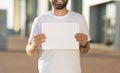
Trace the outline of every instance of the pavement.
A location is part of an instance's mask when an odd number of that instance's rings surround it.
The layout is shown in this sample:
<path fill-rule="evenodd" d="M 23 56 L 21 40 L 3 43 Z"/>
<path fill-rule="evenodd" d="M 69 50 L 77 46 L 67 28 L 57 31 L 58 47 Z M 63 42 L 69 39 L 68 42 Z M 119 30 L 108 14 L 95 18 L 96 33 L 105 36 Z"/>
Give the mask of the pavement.
<path fill-rule="evenodd" d="M 26 38 L 18 38 L 18 36 L 14 37 L 10 37 L 8 40 L 7 50 L 0 51 L 0 73 L 38 73 L 37 64 L 37 58 L 38 58 L 37 56 L 31 57 L 27 56 L 27 55 L 25 51 L 25 46 L 27 42 L 28 39 Z M 120 73 L 120 50 L 114 49 L 114 47 L 112 46 L 107 46 L 103 44 L 91 44 L 91 48 L 88 54 L 81 54 L 81 61 L 80 59 L 81 63 L 82 73 Z"/>

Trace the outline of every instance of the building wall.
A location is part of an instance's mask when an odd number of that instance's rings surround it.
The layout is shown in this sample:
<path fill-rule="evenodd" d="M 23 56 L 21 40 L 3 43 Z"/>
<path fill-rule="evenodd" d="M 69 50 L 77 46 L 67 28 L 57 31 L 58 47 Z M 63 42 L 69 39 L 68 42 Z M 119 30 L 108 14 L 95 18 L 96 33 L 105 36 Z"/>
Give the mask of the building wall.
<path fill-rule="evenodd" d="M 13 29 L 13 25 L 14 21 L 13 23 L 14 19 L 13 20 L 14 12 L 14 0 L 0 0 L 0 10 L 6 10 L 7 12 L 7 28 L 9 29 Z"/>
<path fill-rule="evenodd" d="M 106 4 L 102 4 L 100 5 L 91 6 L 90 9 L 90 18 L 89 16 L 90 20 L 90 25 L 89 23 L 90 29 L 90 34 L 92 41 L 99 43 L 103 42 L 104 32 L 103 30 L 104 26 L 104 22 L 103 18 L 105 17 L 106 11 Z"/>
<path fill-rule="evenodd" d="M 90 14 L 89 15 L 90 11 L 90 6 L 92 6 L 104 3 L 112 1 L 113 0 L 83 0 L 83 4 L 82 2 L 83 5 L 82 12 L 85 17 L 88 24 L 88 28 L 89 26 L 90 22 L 89 24 L 90 20 L 89 22 L 90 18 L 89 20 Z"/>
<path fill-rule="evenodd" d="M 12 29 L 13 27 L 13 15 L 14 17 L 13 12 L 14 8 L 12 7 L 14 7 L 13 2 L 14 4 L 13 0 L 0 0 L 0 50 L 6 50 L 7 46 L 6 48 L 7 44 L 7 37 L 8 39 L 7 33 L 7 29 Z"/>
<path fill-rule="evenodd" d="M 14 26 L 13 30 L 16 32 L 19 32 L 20 30 L 20 0 L 14 0 Z"/>
<path fill-rule="evenodd" d="M 108 45 L 114 44 L 112 45 L 116 48 L 120 48 L 120 44 L 119 37 L 120 36 L 119 32 L 120 28 L 119 29 L 120 24 L 119 17 L 120 19 L 120 14 L 119 16 L 120 10 L 120 1 L 116 0 L 84 0 L 83 3 L 83 14 L 85 17 L 88 23 L 88 25 L 90 30 L 91 36 L 94 40 L 98 39 L 102 40 L 99 42 L 104 43 L 105 43 Z M 99 8 L 101 8 L 98 6 L 104 6 L 104 8 L 103 7 L 101 11 Z M 102 38 L 102 39 L 99 38 L 103 37 Z M 99 36 L 101 37 L 96 37 Z M 102 16 L 101 14 L 102 12 Z M 105 10 L 104 9 L 105 7 Z M 103 27 L 100 27 L 101 26 Z M 101 30 L 103 31 L 100 31 Z M 99 31 L 101 32 L 98 32 Z"/>
<path fill-rule="evenodd" d="M 115 44 L 116 49 L 120 49 L 120 1 L 116 1 L 116 27 L 115 32 L 116 30 L 115 35 L 115 42 L 114 40 Z"/>

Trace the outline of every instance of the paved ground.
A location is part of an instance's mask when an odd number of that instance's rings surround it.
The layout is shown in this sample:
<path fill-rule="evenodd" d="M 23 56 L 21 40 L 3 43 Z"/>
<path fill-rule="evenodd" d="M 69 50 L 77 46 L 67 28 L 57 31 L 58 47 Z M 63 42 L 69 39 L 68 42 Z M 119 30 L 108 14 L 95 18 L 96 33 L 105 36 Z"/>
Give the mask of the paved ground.
<path fill-rule="evenodd" d="M 103 50 L 105 51 L 101 50 L 92 50 L 89 54 L 85 55 L 82 55 L 81 60 L 82 68 L 83 72 L 81 73 L 120 73 L 120 51 L 107 51 Z"/>
<path fill-rule="evenodd" d="M 88 54 L 86 55 L 81 55 L 81 61 L 82 73 L 120 73 L 120 50 L 114 50 L 110 48 L 112 47 L 106 47 L 103 45 L 94 45 L 94 44 L 90 47 L 92 48 Z M 37 57 L 28 57 L 25 52 L 25 45 L 26 41 L 18 42 L 13 43 L 13 42 L 12 38 L 9 42 L 9 46 L 10 46 L 7 51 L 0 51 L 0 73 L 38 73 L 37 66 Z M 24 44 L 23 46 L 21 45 Z M 19 46 L 18 48 L 16 47 Z"/>
<path fill-rule="evenodd" d="M 32 57 L 28 57 L 24 51 L 0 51 L 0 73 L 38 73 L 37 68 L 37 62 L 36 58 Z"/>
<path fill-rule="evenodd" d="M 96 50 L 92 50 L 86 55 L 81 55 L 81 61 L 82 73 L 120 73 L 120 51 L 110 51 Z M 37 57 L 28 57 L 25 52 L 26 51 L 0 51 L 0 73 L 38 73 L 37 66 Z"/>

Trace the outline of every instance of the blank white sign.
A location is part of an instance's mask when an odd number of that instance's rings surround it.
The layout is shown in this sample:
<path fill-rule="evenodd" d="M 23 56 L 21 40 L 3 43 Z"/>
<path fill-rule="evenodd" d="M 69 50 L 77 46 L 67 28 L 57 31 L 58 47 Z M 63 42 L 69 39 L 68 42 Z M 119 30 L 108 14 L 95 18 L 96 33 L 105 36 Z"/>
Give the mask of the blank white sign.
<path fill-rule="evenodd" d="M 46 37 L 46 42 L 42 44 L 42 49 L 79 49 L 79 44 L 76 40 L 75 38 L 75 34 L 79 32 L 79 24 L 77 23 L 43 23 L 42 26 L 42 33 L 45 33 Z"/>

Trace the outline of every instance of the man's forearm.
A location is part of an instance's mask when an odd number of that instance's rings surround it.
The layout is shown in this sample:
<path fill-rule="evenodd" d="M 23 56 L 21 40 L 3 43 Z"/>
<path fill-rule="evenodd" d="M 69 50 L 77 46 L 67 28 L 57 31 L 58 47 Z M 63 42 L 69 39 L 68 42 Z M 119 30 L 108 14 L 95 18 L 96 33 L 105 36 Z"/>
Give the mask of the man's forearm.
<path fill-rule="evenodd" d="M 33 44 L 28 44 L 26 47 L 26 49 L 27 55 L 32 56 L 37 55 L 39 51 L 38 52 L 39 47 L 37 46 L 31 45 Z"/>
<path fill-rule="evenodd" d="M 90 48 L 90 43 L 89 42 L 85 45 L 87 46 L 82 46 L 79 44 L 80 53 L 85 54 L 87 54 Z"/>

